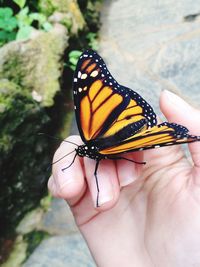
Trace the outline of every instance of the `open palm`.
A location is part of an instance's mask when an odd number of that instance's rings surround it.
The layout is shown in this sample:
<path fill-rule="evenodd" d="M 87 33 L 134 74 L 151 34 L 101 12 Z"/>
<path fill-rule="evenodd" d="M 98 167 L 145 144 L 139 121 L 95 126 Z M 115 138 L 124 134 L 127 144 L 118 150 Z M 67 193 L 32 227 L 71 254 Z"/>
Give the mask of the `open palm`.
<path fill-rule="evenodd" d="M 192 158 L 191 164 L 180 146 L 174 146 L 135 153 L 126 154 L 130 158 L 139 161 L 143 160 L 148 163 L 143 166 L 122 160 L 118 161 L 102 160 L 98 172 L 98 176 L 100 188 L 100 208 L 95 208 L 96 196 L 96 186 L 94 176 L 95 161 L 87 158 L 78 158 L 72 166 L 63 173 L 61 169 L 69 164 L 72 160 L 73 154 L 54 165 L 53 174 L 49 181 L 49 188 L 54 196 L 66 199 L 70 206 L 77 224 L 85 239 L 98 266 L 123 266 L 127 267 L 131 266 L 185 267 L 200 267 L 200 261 L 200 143 L 194 143 L 189 145 Z M 179 123 L 189 128 L 191 134 L 200 134 L 200 112 L 189 105 L 175 95 L 165 92 L 161 96 L 161 109 L 169 121 Z M 62 143 L 55 155 L 56 160 L 74 149 L 73 145 Z M 79 136 L 72 136 L 69 140 L 77 143 L 81 143 Z"/>

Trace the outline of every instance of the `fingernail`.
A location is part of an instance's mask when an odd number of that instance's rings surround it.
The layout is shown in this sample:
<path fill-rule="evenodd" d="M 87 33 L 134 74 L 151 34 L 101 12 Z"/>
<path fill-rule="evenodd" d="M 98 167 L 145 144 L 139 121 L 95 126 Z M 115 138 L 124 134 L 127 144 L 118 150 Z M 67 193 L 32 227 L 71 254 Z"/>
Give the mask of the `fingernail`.
<path fill-rule="evenodd" d="M 101 206 L 107 203 L 108 202 L 110 202 L 113 198 L 113 193 L 111 192 L 100 192 L 99 197 L 98 203 L 100 207 Z"/>
<path fill-rule="evenodd" d="M 190 107 L 190 105 L 180 97 L 172 92 L 167 90 L 164 90 L 164 92 L 166 95 L 169 101 L 176 106 L 186 106 Z"/>
<path fill-rule="evenodd" d="M 120 180 L 120 186 L 123 187 L 128 185 L 134 182 L 136 180 L 132 177 L 124 177 L 123 180 Z"/>

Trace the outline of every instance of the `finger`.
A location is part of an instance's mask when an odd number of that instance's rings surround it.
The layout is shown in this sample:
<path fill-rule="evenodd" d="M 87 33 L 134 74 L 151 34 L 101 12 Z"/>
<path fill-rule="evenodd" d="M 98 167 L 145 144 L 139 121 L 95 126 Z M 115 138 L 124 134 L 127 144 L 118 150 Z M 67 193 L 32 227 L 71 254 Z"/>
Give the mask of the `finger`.
<path fill-rule="evenodd" d="M 86 187 L 85 184 L 84 176 L 80 158 L 76 157 L 75 162 L 71 165 L 76 154 L 75 150 L 76 146 L 72 144 L 66 142 L 62 142 L 61 146 L 59 147 L 54 156 L 53 162 L 54 162 L 52 170 L 53 178 L 54 176 L 55 185 L 53 185 L 56 189 L 53 188 L 54 192 L 60 197 L 68 200 L 71 205 L 76 200 L 80 199 Z M 70 141 L 79 144 L 81 143 L 79 136 L 72 136 L 68 138 L 67 137 L 66 141 Z M 65 157 L 64 156 L 73 151 L 75 152 Z M 50 187 L 52 182 L 50 179 Z"/>
<path fill-rule="evenodd" d="M 138 177 L 142 167 L 141 164 L 139 164 L 125 160 L 126 159 L 120 159 L 122 160 L 117 160 L 117 170 L 118 178 L 120 185 L 120 187 L 123 187 L 128 185 L 134 182 Z M 125 158 L 136 161 L 135 155 L 133 155 L 137 153 L 129 153 L 125 155 Z M 140 160 L 137 156 L 137 161 L 140 162 L 142 162 L 142 157 L 140 157 Z"/>
<path fill-rule="evenodd" d="M 57 187 L 54 180 L 53 176 L 51 175 L 48 181 L 48 188 L 52 196 L 57 197 L 59 197 L 58 190 L 57 192 Z"/>
<path fill-rule="evenodd" d="M 192 135 L 200 135 L 200 111 L 191 106 L 178 96 L 166 90 L 162 92 L 160 101 L 161 105 L 161 109 L 164 114 L 170 122 L 175 122 L 187 127 Z M 194 166 L 198 168 L 200 174 L 200 142 L 194 142 L 196 143 L 189 144 L 189 148 L 194 164 Z"/>
<path fill-rule="evenodd" d="M 97 184 L 96 181 L 94 173 L 95 171 L 96 161 L 88 158 L 84 158 L 84 161 L 86 177 L 93 202 L 95 208 L 97 208 L 100 210 L 105 210 L 109 209 L 114 206 L 115 202 L 116 203 L 119 196 L 119 186 L 116 169 L 114 162 L 111 160 L 101 160 L 98 167 L 97 172 L 97 179 L 99 190 L 99 197 L 98 197 Z M 99 207 L 97 207 L 97 196 L 98 200 Z"/>

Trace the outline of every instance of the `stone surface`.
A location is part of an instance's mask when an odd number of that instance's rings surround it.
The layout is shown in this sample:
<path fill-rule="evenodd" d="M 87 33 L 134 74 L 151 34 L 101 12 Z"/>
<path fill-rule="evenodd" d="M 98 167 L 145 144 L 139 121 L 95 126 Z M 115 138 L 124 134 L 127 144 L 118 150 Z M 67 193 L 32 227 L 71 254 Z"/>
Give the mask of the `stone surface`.
<path fill-rule="evenodd" d="M 21 235 L 26 234 L 36 229 L 37 226 L 40 222 L 42 218 L 42 216 L 44 212 L 41 208 L 37 208 L 32 211 L 28 212 L 25 216 L 20 222 L 16 229 L 16 233 Z"/>
<path fill-rule="evenodd" d="M 56 92 L 60 90 L 60 84 L 59 79 L 62 73 L 63 64 L 62 63 L 63 54 L 68 44 L 68 36 L 66 28 L 62 25 L 56 23 L 50 32 L 39 32 L 39 34 L 34 34 L 33 38 L 26 41 L 13 41 L 4 46 L 0 50 L 0 78 L 6 78 L 20 86 L 27 89 L 31 92 L 32 96 L 37 102 L 41 102 L 43 106 L 52 106 Z"/>
<path fill-rule="evenodd" d="M 76 33 L 78 33 L 78 31 L 83 29 L 86 26 L 84 18 L 80 10 L 76 0 L 50 0 L 40 0 L 39 3 L 39 7 L 42 13 L 47 15 L 48 16 L 52 15 L 54 13 L 54 22 L 56 17 L 54 12 L 55 12 L 64 13 L 62 14 L 66 17 L 64 19 L 68 18 L 71 23 L 71 32 L 75 34 Z"/>
<path fill-rule="evenodd" d="M 3 267 L 17 267 L 21 266 L 21 264 L 26 258 L 27 243 L 23 241 L 23 236 L 19 235 L 15 241 L 15 243 L 12 251 L 10 255 L 9 254 L 9 259 L 4 263 L 0 266 Z"/>
<path fill-rule="evenodd" d="M 71 236 L 57 236 L 49 238 L 45 240 L 37 247 L 35 251 L 30 257 L 27 262 L 22 267 L 93 267 L 95 266 L 93 262 L 88 249 L 84 241 L 80 235 L 73 235 Z"/>
<path fill-rule="evenodd" d="M 134 1 L 126 0 L 122 1 L 121 0 L 105 2 L 102 14 L 102 22 L 100 46 L 100 52 L 107 61 L 111 71 L 119 82 L 137 91 L 149 101 L 159 114 L 158 98 L 161 90 L 167 89 L 186 96 L 188 100 L 198 106 L 200 102 L 199 86 L 200 82 L 199 67 L 200 51 L 199 47 L 200 39 L 200 21 L 198 17 L 193 22 L 187 22 L 185 17 L 199 12 L 200 1 L 192 2 L 188 0 L 183 0 L 177 1 L 167 0 L 159 2 L 155 0 L 149 1 L 140 0 Z"/>
<path fill-rule="evenodd" d="M 27 88 L 22 88 L 14 83 L 6 79 L 0 79 L 0 164 L 0 207 L 1 205 L 0 213 L 1 223 L 0 232 L 0 236 L 11 236 L 16 226 L 22 218 L 23 215 L 32 208 L 35 207 L 40 200 L 48 177 L 48 173 L 43 173 L 50 161 L 50 154 L 47 137 L 38 138 L 38 132 L 40 132 L 49 125 L 49 118 L 44 108 L 38 105 L 38 103 L 33 100 Z"/>
<path fill-rule="evenodd" d="M 37 226 L 38 230 L 43 230 L 48 233 L 52 235 L 59 235 L 72 234 L 77 232 L 78 230 L 76 226 L 72 215 L 70 209 L 65 201 L 61 199 L 53 199 L 53 200 L 50 207 L 48 211 L 43 217 L 38 227 Z"/>

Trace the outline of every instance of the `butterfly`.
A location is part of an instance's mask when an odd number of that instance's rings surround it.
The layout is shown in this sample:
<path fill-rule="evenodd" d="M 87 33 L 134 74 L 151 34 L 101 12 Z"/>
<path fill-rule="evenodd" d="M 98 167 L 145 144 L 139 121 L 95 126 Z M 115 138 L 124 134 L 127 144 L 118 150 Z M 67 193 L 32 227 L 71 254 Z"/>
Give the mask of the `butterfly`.
<path fill-rule="evenodd" d="M 98 200 L 99 196 L 99 188 L 97 172 L 99 163 L 102 159 L 123 159 L 133 161 L 122 156 L 123 153 L 138 151 L 166 146 L 174 145 L 193 142 L 200 140 L 198 136 L 189 135 L 187 127 L 173 123 L 165 122 L 158 125 L 156 115 L 152 107 L 136 92 L 118 83 L 113 77 L 107 68 L 105 63 L 101 57 L 94 51 L 90 50 L 86 50 L 80 57 L 78 61 L 74 76 L 73 84 L 74 106 L 77 124 L 81 138 L 84 144 L 78 146 L 74 151 L 76 152 L 73 160 L 70 166 L 74 162 L 77 155 L 81 157 L 87 157 L 95 160 L 96 164 L 94 174 L 96 180 L 97 192 L 97 200 L 96 205 L 99 206 Z"/>

